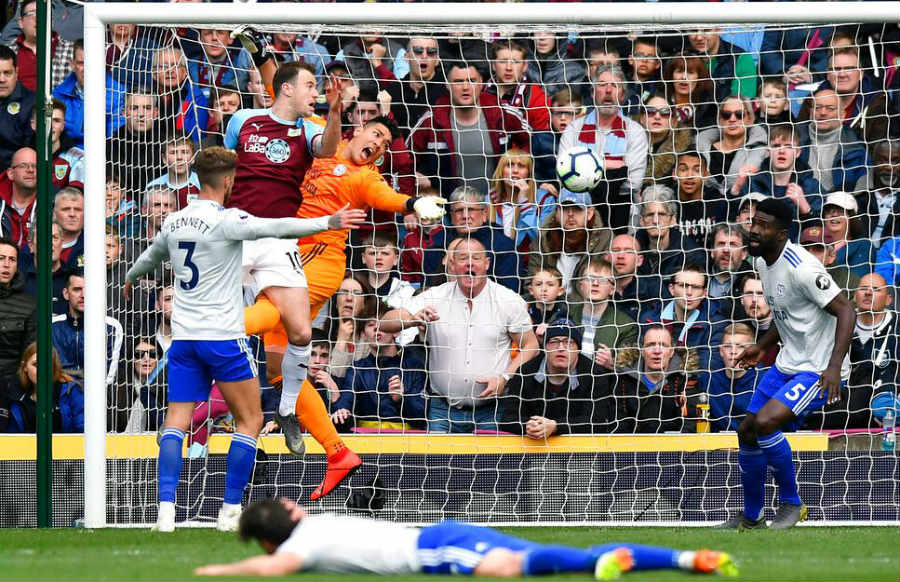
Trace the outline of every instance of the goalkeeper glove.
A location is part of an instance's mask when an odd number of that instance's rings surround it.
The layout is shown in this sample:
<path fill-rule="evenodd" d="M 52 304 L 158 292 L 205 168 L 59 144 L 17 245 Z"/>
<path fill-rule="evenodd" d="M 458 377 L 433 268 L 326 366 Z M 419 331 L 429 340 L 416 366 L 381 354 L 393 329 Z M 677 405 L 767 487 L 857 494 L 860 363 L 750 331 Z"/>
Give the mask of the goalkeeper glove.
<path fill-rule="evenodd" d="M 266 41 L 264 35 L 249 25 L 240 25 L 229 34 L 232 39 L 237 38 L 244 48 L 251 56 L 256 67 L 259 68 L 269 60 L 272 56 Z"/>
<path fill-rule="evenodd" d="M 413 201 L 413 208 L 416 214 L 421 220 L 438 221 L 444 216 L 445 212 L 444 206 L 447 201 L 443 198 L 434 196 L 418 197 Z"/>

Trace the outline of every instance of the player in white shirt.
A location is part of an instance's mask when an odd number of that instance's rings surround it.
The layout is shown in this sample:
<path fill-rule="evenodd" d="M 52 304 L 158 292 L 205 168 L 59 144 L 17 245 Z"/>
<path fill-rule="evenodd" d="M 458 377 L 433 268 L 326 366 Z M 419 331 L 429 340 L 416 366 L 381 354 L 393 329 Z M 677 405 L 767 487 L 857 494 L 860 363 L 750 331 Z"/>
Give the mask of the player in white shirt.
<path fill-rule="evenodd" d="M 774 315 L 774 323 L 756 344 L 746 347 L 739 360 L 739 366 L 754 367 L 763 355 L 780 340 L 782 345 L 774 366 L 768 371 L 753 393 L 746 418 L 738 428 L 739 448 L 738 460 L 744 494 L 744 510 L 719 527 L 743 529 L 765 528 L 765 486 L 768 466 L 772 467 L 778 488 L 779 502 L 771 527 L 786 530 L 807 517 L 807 510 L 799 496 L 791 448 L 782 430 L 796 430 L 810 412 L 826 404 L 839 400 L 842 379 L 849 376 L 848 351 L 856 320 L 855 312 L 839 287 L 816 258 L 800 246 L 787 240 L 794 214 L 782 200 L 767 198 L 757 204 L 750 231 L 749 254 L 755 257 L 755 268 L 759 272 L 766 300 Z"/>
<path fill-rule="evenodd" d="M 268 237 L 295 238 L 331 229 L 355 228 L 365 220 L 364 211 L 344 209 L 329 217 L 307 220 L 294 218 L 261 219 L 239 210 L 225 208 L 234 182 L 236 154 L 219 146 L 201 151 L 193 162 L 202 186 L 199 197 L 182 210 L 168 216 L 152 244 L 137 260 L 126 276 L 125 294 L 128 299 L 133 284 L 164 260 L 170 259 L 175 277 L 173 311 L 171 319 L 173 341 L 168 352 L 169 377 L 168 408 L 160 442 L 159 463 L 159 513 L 156 528 L 161 531 L 174 531 L 175 493 L 181 468 L 183 440 L 190 425 L 196 401 L 208 401 L 212 380 L 216 381 L 235 420 L 235 430 L 227 458 L 224 503 L 219 513 L 218 526 L 224 530 L 235 530 L 239 516 L 242 495 L 251 474 L 256 453 L 256 442 L 262 423 L 256 364 L 246 344 L 242 295 L 242 241 Z"/>
<path fill-rule="evenodd" d="M 239 535 L 244 541 L 256 539 L 267 554 L 228 564 L 215 564 L 196 568 L 194 575 L 220 575 L 279 576 L 301 571 L 380 574 L 394 577 L 418 573 L 446 575 L 453 574 L 506 578 L 573 572 L 594 572 L 597 579 L 612 579 L 627 571 L 658 569 L 679 569 L 694 572 L 737 576 L 738 569 L 728 554 L 710 550 L 688 551 L 623 543 L 612 543 L 583 549 L 561 546 L 547 546 L 501 533 L 493 529 L 449 520 L 421 528 L 367 518 L 326 514 L 311 516 L 296 502 L 284 498 L 260 500 L 248 506 L 240 518 Z"/>

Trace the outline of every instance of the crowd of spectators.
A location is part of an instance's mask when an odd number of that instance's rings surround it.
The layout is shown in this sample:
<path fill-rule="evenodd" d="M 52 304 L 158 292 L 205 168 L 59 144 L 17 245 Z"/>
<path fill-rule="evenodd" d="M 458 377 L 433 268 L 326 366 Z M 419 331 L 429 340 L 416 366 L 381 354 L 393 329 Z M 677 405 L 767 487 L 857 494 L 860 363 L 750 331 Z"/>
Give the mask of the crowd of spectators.
<path fill-rule="evenodd" d="M 756 203 L 770 196 L 787 201 L 795 217 L 789 237 L 819 258 L 859 311 L 851 352 L 852 372 L 841 401 L 808 418 L 808 428 L 877 428 L 900 383 L 897 291 L 900 275 L 900 26 L 889 24 L 839 27 L 761 26 L 738 29 L 461 32 L 405 37 L 272 33 L 267 39 L 278 63 L 301 60 L 314 66 L 321 84 L 331 75 L 339 81 L 344 103 L 344 136 L 378 114 L 392 117 L 403 132 L 377 166 L 388 183 L 405 194 L 448 198 L 444 222 L 422 223 L 413 216 L 373 213 L 371 224 L 352 236 L 346 277 L 328 309 L 315 321 L 309 372 L 340 431 L 510 432 L 539 440 L 556 434 L 734 430 L 745 413 L 750 394 L 778 353 L 775 347 L 755 369 L 737 368 L 738 354 L 774 323 L 759 280 L 747 257 L 747 235 Z M 109 25 L 106 56 L 107 368 L 110 431 L 156 431 L 163 420 L 173 287 L 165 267 L 140 281 L 129 304 L 121 293 L 127 267 L 149 243 L 168 214 L 188 204 L 200 189 L 190 161 L 200 148 L 221 144 L 232 115 L 240 109 L 267 107 L 272 102 L 249 53 L 224 30 Z M 4 30 L 0 50 L 0 431 L 34 431 L 36 295 L 35 0 L 22 0 Z M 54 429 L 80 432 L 84 351 L 84 47 L 78 26 L 59 20 L 51 45 L 52 93 Z M 555 173 L 556 154 L 577 145 L 590 147 L 604 164 L 604 180 L 590 193 L 564 190 Z M 228 412 L 210 403 L 198 403 L 198 416 Z M 267 385 L 263 403 L 274 401 Z"/>

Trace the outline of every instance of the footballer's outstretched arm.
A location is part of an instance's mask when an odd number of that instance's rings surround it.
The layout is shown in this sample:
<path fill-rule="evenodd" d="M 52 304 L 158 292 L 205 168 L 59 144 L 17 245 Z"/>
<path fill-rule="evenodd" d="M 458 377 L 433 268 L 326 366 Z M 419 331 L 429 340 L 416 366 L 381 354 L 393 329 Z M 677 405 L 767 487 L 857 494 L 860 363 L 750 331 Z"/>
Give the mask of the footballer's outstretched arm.
<path fill-rule="evenodd" d="M 413 197 L 397 192 L 379 175 L 374 180 L 370 174 L 360 173 L 358 175 L 356 187 L 361 197 L 369 207 L 379 210 L 394 212 L 415 212 L 420 219 L 433 220 L 438 220 L 442 218 L 445 212 L 443 207 L 446 202 L 444 198 L 434 196 L 422 197 Z"/>
<path fill-rule="evenodd" d="M 328 230 L 334 230 L 355 229 L 365 221 L 366 217 L 365 211 L 358 209 L 349 209 L 346 204 L 342 209 L 330 216 L 315 218 L 282 218 L 274 219 L 257 217 L 241 212 L 233 212 L 222 224 L 224 235 L 232 240 L 252 240 L 271 237 L 278 238 L 300 238 Z"/>
<path fill-rule="evenodd" d="M 828 366 L 820 377 L 821 391 L 828 394 L 828 403 L 835 402 L 840 399 L 841 368 L 845 357 L 849 349 L 856 322 L 856 313 L 843 293 L 839 293 L 825 306 L 825 310 L 837 319 L 835 330 L 835 340 Z"/>
<path fill-rule="evenodd" d="M 331 75 L 326 81 L 325 85 L 326 99 L 329 109 L 326 125 L 319 140 L 315 142 L 312 153 L 315 157 L 324 158 L 335 155 L 341 140 L 343 106 L 341 97 L 340 82 L 336 75 Z"/>
<path fill-rule="evenodd" d="M 134 264 L 129 270 L 126 275 L 126 283 L 133 283 L 148 273 L 152 271 L 161 263 L 169 257 L 168 245 L 164 235 L 161 231 L 154 239 L 153 243 L 138 257 Z"/>
<path fill-rule="evenodd" d="M 196 568 L 193 573 L 198 576 L 236 576 L 240 575 L 255 576 L 283 576 L 300 570 L 302 566 L 302 560 L 299 556 L 288 553 L 274 553 L 276 554 L 255 556 L 250 558 L 229 564 L 212 564 Z"/>

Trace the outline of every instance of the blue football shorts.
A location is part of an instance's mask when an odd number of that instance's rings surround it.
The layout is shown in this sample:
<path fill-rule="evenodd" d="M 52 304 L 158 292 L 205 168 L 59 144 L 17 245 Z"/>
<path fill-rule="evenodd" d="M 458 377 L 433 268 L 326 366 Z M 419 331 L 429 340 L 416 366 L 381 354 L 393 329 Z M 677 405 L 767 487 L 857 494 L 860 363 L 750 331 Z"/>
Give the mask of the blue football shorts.
<path fill-rule="evenodd" d="M 423 528 L 418 541 L 418 554 L 422 571 L 428 574 L 461 574 L 470 575 L 487 553 L 494 549 L 501 548 L 517 552 L 531 550 L 540 544 L 503 534 L 491 528 L 448 520 L 437 524 Z"/>
<path fill-rule="evenodd" d="M 792 427 L 784 427 L 789 430 L 798 428 L 809 413 L 825 405 L 827 401 L 827 394 L 820 395 L 821 389 L 819 382 L 819 374 L 812 372 L 802 372 L 795 374 L 786 374 L 778 370 L 776 366 L 772 366 L 765 374 L 753 393 L 747 412 L 757 414 L 769 400 L 774 398 L 783 404 L 793 412 L 797 420 L 791 423 Z"/>
<path fill-rule="evenodd" d="M 208 401 L 213 381 L 234 382 L 246 380 L 257 376 L 257 367 L 246 338 L 226 340 L 173 340 L 168 353 L 168 377 L 169 383 L 168 400 L 174 402 L 201 402 Z"/>

